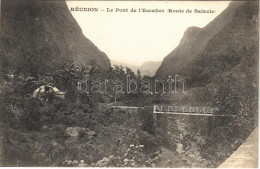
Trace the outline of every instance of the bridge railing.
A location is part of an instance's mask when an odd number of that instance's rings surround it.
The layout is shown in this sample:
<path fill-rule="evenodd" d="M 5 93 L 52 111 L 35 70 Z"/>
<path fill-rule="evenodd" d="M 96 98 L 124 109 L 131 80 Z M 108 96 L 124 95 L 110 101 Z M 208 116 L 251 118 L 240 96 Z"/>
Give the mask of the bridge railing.
<path fill-rule="evenodd" d="M 118 109 L 144 109 L 148 110 L 154 114 L 174 114 L 189 115 L 193 115 L 210 116 L 229 116 L 234 117 L 237 115 L 233 114 L 221 114 L 218 112 L 218 108 L 204 107 L 198 107 L 180 106 L 162 105 L 156 105 L 152 106 L 137 107 L 127 106 L 112 106 L 113 108 Z"/>
<path fill-rule="evenodd" d="M 196 115 L 215 115 L 218 110 L 217 108 L 205 107 L 189 107 L 179 106 L 161 105 L 154 105 L 153 112 L 153 113 L 157 113 L 174 114 L 179 114 Z"/>

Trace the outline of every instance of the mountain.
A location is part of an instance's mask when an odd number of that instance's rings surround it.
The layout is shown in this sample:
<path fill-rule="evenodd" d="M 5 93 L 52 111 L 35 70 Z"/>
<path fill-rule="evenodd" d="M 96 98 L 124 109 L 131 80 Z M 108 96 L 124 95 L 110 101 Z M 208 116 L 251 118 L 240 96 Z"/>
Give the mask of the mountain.
<path fill-rule="evenodd" d="M 215 83 L 221 79 L 223 80 L 226 75 L 230 73 L 238 80 L 240 84 L 245 83 L 241 81 L 254 81 L 257 76 L 257 72 L 259 49 L 259 15 L 259 11 L 258 2 L 254 1 L 245 2 L 241 2 L 233 1 L 227 9 L 228 12 L 233 11 L 224 15 L 222 13 L 222 17 L 226 18 L 230 18 L 230 21 L 225 24 L 221 30 L 210 39 L 203 50 L 199 54 L 195 56 L 193 60 L 183 70 L 183 74 L 187 81 L 194 86 L 204 86 L 208 84 L 213 82 Z M 216 25 L 218 25 L 219 20 L 215 20 L 212 22 Z"/>
<path fill-rule="evenodd" d="M 179 45 L 168 55 L 164 59 L 160 67 L 156 73 L 156 76 L 166 76 L 176 74 L 186 74 L 183 72 L 198 73 L 196 77 L 201 75 L 200 73 L 206 71 L 205 67 L 209 68 L 215 65 L 209 65 L 212 59 L 219 60 L 218 64 L 222 64 L 223 58 L 228 59 L 234 64 L 238 64 L 242 56 L 239 56 L 244 52 L 241 50 L 248 50 L 258 42 L 258 37 L 256 37 L 258 29 L 257 23 L 258 21 L 258 2 L 242 2 L 234 1 L 236 2 L 231 2 L 227 9 L 225 9 L 222 13 L 206 26 L 203 28 L 191 27 L 187 29 Z M 201 62 L 204 63 L 201 72 L 193 70 L 200 68 L 196 64 Z M 206 81 L 214 75 L 210 73 L 208 79 L 202 79 Z M 238 57 L 228 55 L 232 53 L 234 55 L 238 54 Z"/>
<path fill-rule="evenodd" d="M 130 68 L 136 75 L 138 68 L 139 70 L 139 66 L 138 65 L 134 65 L 126 63 L 120 62 L 121 61 L 111 60 L 111 66 L 117 65 L 121 65 L 121 66 Z"/>
<path fill-rule="evenodd" d="M 148 62 L 144 62 L 140 67 L 139 69 L 141 73 L 141 75 L 147 75 L 151 77 L 154 76 L 157 70 L 160 66 L 162 62 L 160 61 L 155 62 L 149 61 Z"/>
<path fill-rule="evenodd" d="M 255 100 L 257 102 L 258 84 L 259 42 L 259 11 L 258 2 L 254 1 L 233 1 L 222 13 L 204 28 L 189 28 L 185 33 L 178 47 L 171 52 L 163 61 L 155 76 L 160 77 L 177 74 L 184 78 L 186 82 L 187 95 L 176 94 L 171 96 L 171 102 L 178 105 L 201 106 L 207 106 L 213 104 L 222 103 L 220 107 L 227 106 L 226 110 L 236 107 L 237 109 L 230 112 L 240 111 L 239 106 L 243 105 L 248 107 L 255 108 Z M 220 97 L 220 101 L 213 100 Z M 254 109 L 250 112 L 254 113 Z"/>
<path fill-rule="evenodd" d="M 111 60 L 111 64 L 112 66 L 115 65 L 120 65 L 124 67 L 128 67 L 129 68 L 136 74 L 138 70 L 139 69 L 142 76 L 146 75 L 151 77 L 155 75 L 155 73 L 161 64 L 161 61 L 153 62 L 154 61 L 149 61 L 145 62 L 139 66 L 138 65 L 134 65 L 126 63 L 120 62 L 113 60 Z"/>
<path fill-rule="evenodd" d="M 217 118 L 213 120 L 211 125 L 213 130 L 226 125 L 234 129 L 234 133 L 225 135 L 231 138 L 239 137 L 245 133 L 250 133 L 258 123 L 258 88 L 259 44 L 259 6 L 257 1 L 233 1 L 221 14 L 204 28 L 189 28 L 186 32 L 178 47 L 163 60 L 162 64 L 156 73 L 156 77 L 177 74 L 185 78 L 187 91 L 186 96 L 180 92 L 171 95 L 169 99 L 170 104 L 189 106 L 195 106 L 199 107 L 204 106 L 217 107 L 219 113 L 226 115 L 230 114 L 237 115 L 236 118 Z M 202 117 L 187 117 L 196 127 L 206 122 Z M 237 126 L 237 122 L 243 123 L 241 128 Z"/>
<path fill-rule="evenodd" d="M 18 69 L 22 72 L 27 73 L 44 73 L 47 71 L 53 70 L 65 63 L 95 63 L 104 69 L 108 69 L 110 66 L 110 62 L 106 54 L 102 52 L 88 39 L 84 36 L 80 27 L 70 12 L 66 4 L 65 0 L 54 1 L 28 0 L 11 1 L 7 0 L 3 0 L 1 3 L 1 65 L 2 69 L 8 68 L 11 69 Z"/>
<path fill-rule="evenodd" d="M 259 63 L 259 1 L 232 1 L 227 8 L 216 18 L 203 28 L 190 27 L 185 33 L 178 47 L 171 52 L 163 61 L 155 76 L 159 78 L 177 74 L 185 78 L 187 93 L 183 94 L 180 87 L 179 93 L 170 94 L 166 101 L 172 105 L 182 106 L 209 107 L 217 108 L 217 114 L 225 115 L 223 117 L 219 116 L 214 117 L 192 116 L 180 117 L 187 123 L 193 134 L 200 133 L 206 133 L 207 137 L 215 141 L 208 142 L 204 148 L 205 156 L 215 160 L 216 158 L 220 161 L 224 161 L 230 154 L 231 150 L 229 146 L 233 144 L 239 139 L 245 140 L 258 124 L 258 81 L 259 73 L 258 69 Z M 226 132 L 224 128 L 229 128 L 233 132 Z M 219 155 L 218 151 L 225 152 Z M 227 117 L 230 115 L 236 115 L 233 117 Z M 208 154 L 214 154 L 212 157 Z M 203 131 L 207 128 L 207 132 Z"/>

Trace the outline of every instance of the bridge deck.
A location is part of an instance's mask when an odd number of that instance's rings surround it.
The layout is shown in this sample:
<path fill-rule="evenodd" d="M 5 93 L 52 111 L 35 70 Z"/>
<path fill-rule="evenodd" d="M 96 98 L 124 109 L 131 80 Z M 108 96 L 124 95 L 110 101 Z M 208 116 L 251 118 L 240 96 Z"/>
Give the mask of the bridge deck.
<path fill-rule="evenodd" d="M 228 116 L 233 117 L 236 115 L 226 115 L 218 114 L 216 113 L 217 109 L 216 108 L 206 107 L 190 107 L 178 106 L 160 105 L 156 105 L 152 106 L 139 107 L 125 106 L 112 106 L 113 108 L 118 109 L 144 109 L 145 107 L 150 109 L 151 108 L 152 113 L 155 114 L 165 114 L 176 115 L 180 115 L 205 116 Z"/>
<path fill-rule="evenodd" d="M 156 112 L 158 111 L 152 113 L 157 114 L 165 114 L 180 115 L 191 115 L 206 116 L 216 116 L 213 114 L 209 114 L 195 113 L 190 113 L 176 112 Z"/>
<path fill-rule="evenodd" d="M 190 107 L 178 106 L 160 105 L 154 105 L 153 109 L 153 113 L 156 114 L 164 114 L 181 115 L 188 115 L 205 116 L 236 116 L 234 115 L 226 115 L 218 114 L 216 113 L 218 109 L 217 108 L 205 107 Z"/>
<path fill-rule="evenodd" d="M 152 112 L 155 114 L 163 114 L 178 115 L 184 115 L 199 116 L 227 116 L 234 117 L 237 115 L 228 115 L 214 114 L 209 114 L 195 113 L 189 113 L 175 112 Z"/>

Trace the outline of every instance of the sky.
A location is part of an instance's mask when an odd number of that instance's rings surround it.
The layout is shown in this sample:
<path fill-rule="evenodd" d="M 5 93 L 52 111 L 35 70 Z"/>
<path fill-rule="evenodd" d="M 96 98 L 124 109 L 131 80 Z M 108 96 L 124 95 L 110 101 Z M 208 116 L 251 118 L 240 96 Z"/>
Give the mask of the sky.
<path fill-rule="evenodd" d="M 230 1 L 159 1 L 66 1 L 68 8 L 74 7 L 87 8 L 98 8 L 98 12 L 88 12 L 70 11 L 80 26 L 85 36 L 89 39 L 102 51 L 106 53 L 110 60 L 133 65 L 140 65 L 144 62 L 149 61 L 161 61 L 172 51 L 177 47 L 186 29 L 191 26 L 204 27 L 224 10 L 228 5 Z M 162 9 L 167 12 L 161 13 L 135 12 L 129 12 L 132 8 L 137 9 L 141 8 L 152 9 Z M 168 9 L 177 10 L 185 10 L 189 9 L 193 11 L 192 13 L 167 13 Z M 194 13 L 194 9 L 214 10 L 214 13 Z M 116 8 L 121 9 L 128 9 L 128 12 L 115 12 Z M 113 12 L 107 12 L 107 8 L 113 9 Z"/>

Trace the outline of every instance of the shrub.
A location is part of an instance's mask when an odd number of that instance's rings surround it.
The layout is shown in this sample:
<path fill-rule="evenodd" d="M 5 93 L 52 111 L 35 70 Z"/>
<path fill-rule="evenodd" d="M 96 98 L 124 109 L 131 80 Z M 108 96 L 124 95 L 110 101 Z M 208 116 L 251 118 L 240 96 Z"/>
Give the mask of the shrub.
<path fill-rule="evenodd" d="M 139 141 L 141 145 L 144 145 L 144 151 L 148 153 L 151 153 L 156 151 L 161 142 L 161 140 L 160 140 L 154 136 L 150 134 L 149 133 L 144 131 L 140 131 L 139 136 Z"/>
<path fill-rule="evenodd" d="M 22 116 L 22 122 L 27 130 L 36 130 L 40 129 L 41 125 L 40 124 L 41 118 L 41 114 L 39 108 L 40 105 L 38 100 L 33 98 L 31 98 L 25 103 L 24 114 Z"/>

